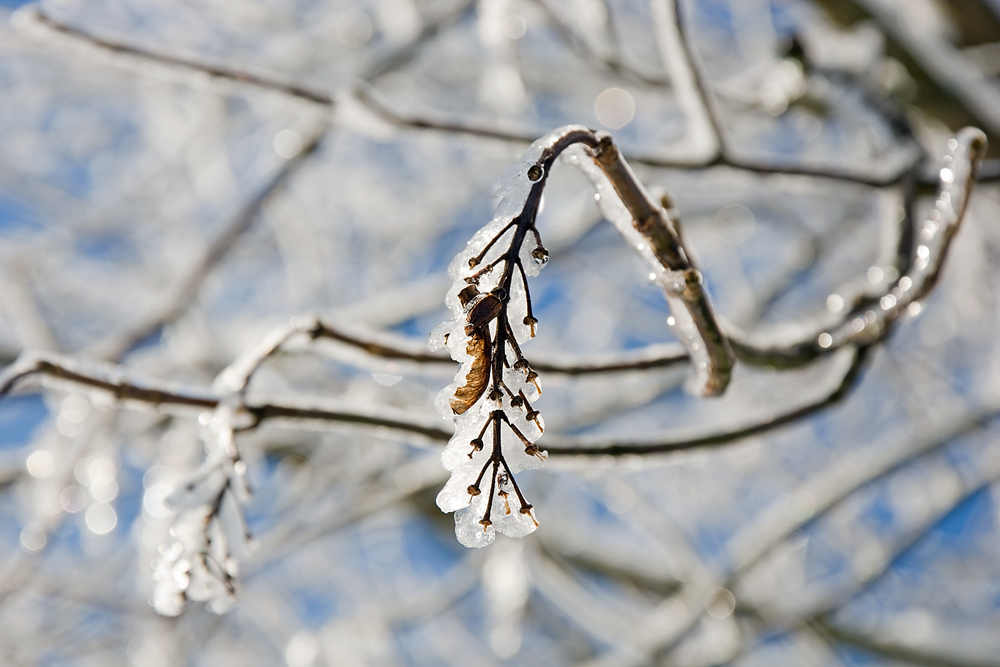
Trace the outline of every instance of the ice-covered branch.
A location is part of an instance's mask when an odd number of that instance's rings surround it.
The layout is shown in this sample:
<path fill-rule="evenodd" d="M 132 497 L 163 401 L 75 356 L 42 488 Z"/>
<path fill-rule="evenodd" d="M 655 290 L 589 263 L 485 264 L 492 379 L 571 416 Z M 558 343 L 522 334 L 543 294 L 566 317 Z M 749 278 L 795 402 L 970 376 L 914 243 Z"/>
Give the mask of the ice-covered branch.
<path fill-rule="evenodd" d="M 866 346 L 860 346 L 853 349 L 853 355 L 850 363 L 833 390 L 815 400 L 782 413 L 766 417 L 747 425 L 728 430 L 714 431 L 699 436 L 675 438 L 665 437 L 636 441 L 577 438 L 565 438 L 551 439 L 546 447 L 551 456 L 603 455 L 620 456 L 632 454 L 639 455 L 666 453 L 691 449 L 719 446 L 773 430 L 798 421 L 810 415 L 837 404 L 846 397 L 857 381 L 864 367 L 870 349 Z"/>
<path fill-rule="evenodd" d="M 157 582 L 153 600 L 158 613 L 173 617 L 182 611 L 184 599 L 207 600 L 209 610 L 222 614 L 234 604 L 238 581 L 238 562 L 229 544 L 235 539 L 249 547 L 251 538 L 242 509 L 252 496 L 245 465 L 236 442 L 236 432 L 260 422 L 247 410 L 246 395 L 251 378 L 264 362 L 291 339 L 316 329 L 316 318 L 294 318 L 289 324 L 268 334 L 256 344 L 249 347 L 215 377 L 213 388 L 220 398 L 203 431 L 206 457 L 201 467 L 176 489 L 169 500 L 176 513 L 171 531 L 172 541 L 161 546 L 155 576 Z M 228 500 L 230 522 L 226 526 L 222 512 Z"/>
<path fill-rule="evenodd" d="M 120 402 L 131 408 L 152 410 L 170 414 L 199 414 L 219 406 L 219 397 L 211 391 L 187 391 L 168 384 L 150 380 L 132 381 L 123 367 L 109 364 L 85 363 L 66 356 L 39 352 L 26 352 L 0 376 L 0 399 L 6 396 L 17 386 L 30 377 L 37 376 L 48 382 L 77 391 L 93 392 L 97 400 Z M 447 441 L 451 436 L 450 432 L 432 425 L 424 416 L 390 411 L 384 409 L 364 411 L 344 406 L 328 406 L 319 401 L 275 399 L 262 402 L 247 402 L 243 408 L 251 418 L 250 424 L 275 420 L 306 425 L 310 424 L 334 423 L 375 428 L 383 427 L 434 441 Z"/>
<path fill-rule="evenodd" d="M 986 152 L 986 136 L 977 128 L 965 128 L 948 141 L 949 152 L 944 156 L 938 172 L 939 191 L 934 206 L 927 215 L 912 231 L 913 245 L 900 268 L 893 267 L 879 268 L 879 274 L 884 276 L 881 293 L 864 295 L 850 308 L 845 307 L 837 321 L 794 341 L 778 345 L 759 342 L 759 337 L 749 336 L 728 325 L 732 347 L 741 361 L 783 367 L 801 365 L 844 346 L 871 343 L 885 336 L 892 323 L 907 312 L 920 312 L 920 300 L 927 296 L 936 284 L 952 239 L 964 218 L 970 196 L 975 184 L 979 165 Z"/>
<path fill-rule="evenodd" d="M 632 371 L 656 368 L 664 368 L 687 363 L 688 357 L 683 347 L 676 344 L 658 344 L 627 352 L 597 356 L 578 357 L 564 356 L 529 356 L 529 365 L 536 371 L 575 376 Z M 309 333 L 318 339 L 328 339 L 357 349 L 368 355 L 389 360 L 398 360 L 424 364 L 454 364 L 450 356 L 412 349 L 403 344 L 358 331 L 351 331 L 328 320 L 317 320 L 316 328 Z"/>
<path fill-rule="evenodd" d="M 194 409 L 199 410 L 212 409 L 219 403 L 216 397 L 207 393 L 181 391 L 173 387 L 157 386 L 153 383 L 134 383 L 127 380 L 123 367 L 106 364 L 85 363 L 66 356 L 41 351 L 28 351 L 21 354 L 15 362 L 0 375 L 0 398 L 7 395 L 26 378 L 37 375 L 86 390 L 95 390 L 113 399 L 147 406 L 155 409 L 162 408 Z"/>
<path fill-rule="evenodd" d="M 717 321 L 713 308 L 704 287 L 701 273 L 692 264 L 677 230 L 677 225 L 665 208 L 654 201 L 635 176 L 609 135 L 599 134 L 597 146 L 590 149 L 586 157 L 576 156 L 575 162 L 594 184 L 602 212 L 616 227 L 630 245 L 647 261 L 652 271 L 649 278 L 660 286 L 670 306 L 671 313 L 668 324 L 689 353 L 694 371 L 690 385 L 695 394 L 716 395 L 724 392 L 729 382 L 734 360 L 728 341 Z"/>

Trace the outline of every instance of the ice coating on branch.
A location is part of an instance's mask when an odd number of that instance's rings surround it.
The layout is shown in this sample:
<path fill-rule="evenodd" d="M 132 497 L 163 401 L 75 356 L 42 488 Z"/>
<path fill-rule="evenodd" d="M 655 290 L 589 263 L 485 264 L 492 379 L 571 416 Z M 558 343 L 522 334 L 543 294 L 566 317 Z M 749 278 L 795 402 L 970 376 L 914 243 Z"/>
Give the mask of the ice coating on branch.
<path fill-rule="evenodd" d="M 634 220 L 607 177 L 581 146 L 574 146 L 565 152 L 564 159 L 581 170 L 592 183 L 596 191 L 595 197 L 601 214 L 614 225 L 625 240 L 646 262 L 650 269 L 649 279 L 658 285 L 663 292 L 671 313 L 667 322 L 675 336 L 684 346 L 690 357 L 692 370 L 686 383 L 687 390 L 692 394 L 701 395 L 710 378 L 711 358 L 709 352 L 681 295 L 685 292 L 688 280 L 695 278 L 700 284 L 700 276 L 696 270 L 684 271 L 673 271 L 665 267 L 656 256 L 646 238 L 636 229 Z"/>
<path fill-rule="evenodd" d="M 171 529 L 171 541 L 161 546 L 154 573 L 154 588 L 152 603 L 157 612 L 166 616 L 176 616 L 181 613 L 185 600 L 207 601 L 207 609 L 216 613 L 225 613 L 235 604 L 236 590 L 237 563 L 229 554 L 228 541 L 225 530 L 209 505 L 201 505 L 182 510 Z"/>
<path fill-rule="evenodd" d="M 223 402 L 215 412 L 205 432 L 206 462 L 166 500 L 176 513 L 170 532 L 171 539 L 159 547 L 160 555 L 154 567 L 154 592 L 151 602 L 158 613 L 167 616 L 177 616 L 182 612 L 185 600 L 205 601 L 208 610 L 219 614 L 227 612 L 235 604 L 238 587 L 238 564 L 229 545 L 234 537 L 247 545 L 249 538 L 238 504 L 248 502 L 251 491 L 246 479 L 246 466 L 239 456 L 235 443 L 233 425 L 233 407 Z"/>
<path fill-rule="evenodd" d="M 540 466 L 546 455 L 535 445 L 545 426 L 533 404 L 541 392 L 538 376 L 522 356 L 519 347 L 534 336 L 537 323 L 531 311 L 527 278 L 537 275 L 549 259 L 534 223 L 547 168 L 543 165 L 546 149 L 568 132 L 585 129 L 573 125 L 554 132 L 534 143 L 519 160 L 506 169 L 493 187 L 493 195 L 499 200 L 493 219 L 477 232 L 450 264 L 449 273 L 454 281 L 445 298 L 454 318 L 436 327 L 427 344 L 433 350 L 447 349 L 460 366 L 454 382 L 439 393 L 434 403 L 444 417 L 455 421 L 456 431 L 442 455 L 443 466 L 453 474 L 436 499 L 443 512 L 455 512 L 457 537 L 464 546 L 479 547 L 491 544 L 497 531 L 520 538 L 538 528 L 531 506 L 524 498 L 513 475 Z"/>

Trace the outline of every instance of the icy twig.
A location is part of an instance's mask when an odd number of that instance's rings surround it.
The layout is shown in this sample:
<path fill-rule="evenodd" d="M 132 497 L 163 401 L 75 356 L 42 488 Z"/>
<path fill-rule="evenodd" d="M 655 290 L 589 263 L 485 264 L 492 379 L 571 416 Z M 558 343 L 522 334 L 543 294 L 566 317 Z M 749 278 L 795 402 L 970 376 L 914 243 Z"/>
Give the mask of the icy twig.
<path fill-rule="evenodd" d="M 171 407 L 201 410 L 217 406 L 217 398 L 209 394 L 189 393 L 165 386 L 156 386 L 150 383 L 135 383 L 128 381 L 123 367 L 106 364 L 85 364 L 67 356 L 41 351 L 25 351 L 0 376 L 0 398 L 6 396 L 24 379 L 38 375 L 85 389 L 93 389 L 109 395 L 114 399 L 154 407 Z"/>
<path fill-rule="evenodd" d="M 171 529 L 172 541 L 161 546 L 155 577 L 157 583 L 153 598 L 155 608 L 161 614 L 172 616 L 180 614 L 185 599 L 207 600 L 211 611 L 223 613 L 234 604 L 237 592 L 238 566 L 229 544 L 235 534 L 248 547 L 252 541 L 242 509 L 251 497 L 246 465 L 237 447 L 236 431 L 256 424 L 246 405 L 246 393 L 253 375 L 265 361 L 296 335 L 309 334 L 316 326 L 316 318 L 294 318 L 289 325 L 273 331 L 256 344 L 249 347 L 216 377 L 213 388 L 220 398 L 204 431 L 206 459 L 202 466 L 186 480 L 169 499 L 178 511 Z M 237 527 L 223 525 L 223 505 L 228 499 Z"/>
<path fill-rule="evenodd" d="M 949 152 L 944 157 L 938 175 L 939 192 L 934 207 L 923 221 L 913 229 L 914 246 L 894 280 L 886 280 L 881 293 L 863 298 L 852 308 L 846 308 L 837 322 L 794 342 L 781 345 L 762 345 L 730 326 L 731 344 L 739 359 L 748 363 L 786 367 L 801 365 L 848 345 L 867 344 L 881 339 L 887 334 L 892 323 L 907 312 L 919 312 L 919 301 L 928 295 L 936 284 L 953 237 L 961 225 L 976 179 L 979 165 L 986 152 L 986 136 L 977 128 L 965 128 L 948 141 Z"/>
<path fill-rule="evenodd" d="M 252 494 L 246 477 L 247 467 L 237 447 L 234 433 L 240 420 L 246 421 L 245 394 L 251 376 L 264 360 L 297 331 L 291 326 L 269 336 L 260 344 L 251 347 L 219 374 L 212 387 L 221 395 L 203 434 L 206 458 L 201 467 L 180 484 L 167 501 L 176 512 L 170 530 L 171 539 L 160 546 L 154 573 L 155 586 L 152 602 L 157 612 L 168 617 L 181 614 L 186 600 L 206 601 L 208 610 L 221 614 L 229 610 L 235 603 L 238 592 L 238 563 L 230 546 L 234 530 L 223 522 L 222 511 L 227 500 L 240 531 L 243 543 L 249 546 L 251 538 L 242 509 Z"/>
<path fill-rule="evenodd" d="M 182 391 L 174 386 L 149 380 L 130 381 L 128 372 L 121 366 L 94 363 L 84 364 L 70 357 L 42 352 L 26 352 L 0 376 L 0 399 L 7 395 L 24 380 L 36 375 L 77 391 L 92 390 L 103 398 L 122 402 L 127 407 L 173 414 L 196 414 L 215 409 L 219 404 L 219 397 L 211 391 Z M 265 402 L 248 402 L 243 408 L 252 419 L 252 424 L 275 420 L 301 424 L 341 424 L 375 428 L 382 427 L 436 441 L 447 441 L 451 436 L 451 432 L 430 425 L 423 416 L 385 410 L 365 411 L 343 407 L 327 407 L 315 401 L 273 399 Z"/>
<path fill-rule="evenodd" d="M 209 610 L 221 614 L 229 610 L 235 602 L 238 589 L 238 565 L 231 552 L 229 545 L 230 537 L 221 517 L 224 502 L 230 495 L 230 477 L 216 464 L 199 471 L 200 478 L 191 480 L 170 499 L 177 512 L 170 530 L 170 540 L 160 546 L 158 558 L 154 566 L 154 589 L 151 602 L 158 613 L 165 616 L 178 616 L 182 611 L 186 600 L 205 601 Z"/>
<path fill-rule="evenodd" d="M 624 160 L 610 136 L 604 133 L 596 135 L 598 142 L 589 152 L 597 170 L 585 158 L 576 161 L 597 189 L 602 212 L 649 263 L 653 271 L 651 277 L 663 290 L 672 312 L 668 321 L 676 336 L 688 351 L 695 372 L 691 386 L 693 392 L 704 395 L 717 395 L 723 393 L 729 382 L 734 362 L 734 358 L 727 339 L 717 321 L 710 301 L 703 287 L 701 274 L 691 263 L 678 232 L 677 222 L 671 218 L 666 209 L 653 201 Z"/>
<path fill-rule="evenodd" d="M 276 353 L 290 340 L 299 335 L 306 335 L 312 337 L 319 324 L 315 316 L 293 317 L 287 325 L 273 330 L 256 343 L 247 348 L 217 376 L 213 384 L 213 389 L 222 396 L 233 396 L 242 403 L 252 376 L 267 359 Z"/>
<path fill-rule="evenodd" d="M 536 371 L 576 376 L 606 373 L 625 372 L 655 368 L 665 368 L 688 362 L 688 357 L 682 346 L 674 344 L 658 344 L 623 353 L 577 358 L 568 356 L 550 357 L 531 357 L 528 364 Z M 454 364 L 453 360 L 447 355 L 412 350 L 403 344 L 397 344 L 349 330 L 325 320 L 317 322 L 317 326 L 311 333 L 316 339 L 328 339 L 358 349 L 371 356 L 385 359 L 407 361 L 422 364 Z"/>
<path fill-rule="evenodd" d="M 698 448 L 715 447 L 774 430 L 835 405 L 845 398 L 859 378 L 869 351 L 869 346 L 860 346 L 853 349 L 851 362 L 834 389 L 816 400 L 783 413 L 763 418 L 748 425 L 732 429 L 712 432 L 701 436 L 677 438 L 662 437 L 639 441 L 596 440 L 584 438 L 561 438 L 550 440 L 547 449 L 551 456 L 603 455 L 620 456 L 632 454 L 638 455 L 659 454 Z"/>
<path fill-rule="evenodd" d="M 358 86 L 354 92 L 356 99 L 378 117 L 389 124 L 410 129 L 437 131 L 452 134 L 499 140 L 513 143 L 530 144 L 537 133 L 528 134 L 496 127 L 495 124 L 460 122 L 456 120 L 423 116 L 406 115 L 398 112 L 380 100 L 365 86 Z"/>

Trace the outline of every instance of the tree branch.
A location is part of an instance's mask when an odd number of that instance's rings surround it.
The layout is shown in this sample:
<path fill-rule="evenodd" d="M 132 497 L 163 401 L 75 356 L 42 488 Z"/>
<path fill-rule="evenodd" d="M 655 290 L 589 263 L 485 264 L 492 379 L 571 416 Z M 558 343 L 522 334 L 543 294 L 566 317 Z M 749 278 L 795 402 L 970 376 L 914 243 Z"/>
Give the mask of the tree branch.
<path fill-rule="evenodd" d="M 664 453 L 724 445 L 741 439 L 771 431 L 837 404 L 848 394 L 858 381 L 869 352 L 869 346 L 855 347 L 851 363 L 834 390 L 817 400 L 784 413 L 762 419 L 751 424 L 734 429 L 687 438 L 639 441 L 597 441 L 582 439 L 548 438 L 545 446 L 550 456 L 604 455 L 619 456 L 632 454 L 643 455 Z"/>

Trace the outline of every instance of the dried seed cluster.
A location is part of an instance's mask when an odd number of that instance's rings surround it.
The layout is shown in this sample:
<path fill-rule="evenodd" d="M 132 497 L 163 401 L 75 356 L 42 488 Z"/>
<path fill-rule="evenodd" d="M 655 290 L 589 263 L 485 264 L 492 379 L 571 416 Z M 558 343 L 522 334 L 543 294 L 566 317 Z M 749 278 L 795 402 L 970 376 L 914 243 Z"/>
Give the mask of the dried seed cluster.
<path fill-rule="evenodd" d="M 584 128 L 565 128 L 538 141 L 499 179 L 497 193 L 502 199 L 494 219 L 477 233 L 449 267 L 454 283 L 447 299 L 455 318 L 437 328 L 431 337 L 431 348 L 447 347 L 462 366 L 454 384 L 444 390 L 438 400 L 443 413 L 456 421 L 456 433 L 441 457 L 452 477 L 438 496 L 438 504 L 445 512 L 455 511 L 458 540 L 468 546 L 483 546 L 493 541 L 496 530 L 512 536 L 525 536 L 538 526 L 531 504 L 526 500 L 514 477 L 519 471 L 540 466 L 546 455 L 536 443 L 545 428 L 540 414 L 533 404 L 541 393 L 539 377 L 523 354 L 520 345 L 535 335 L 538 321 L 533 314 L 528 282 L 547 262 L 549 257 L 535 224 L 542 193 L 552 164 L 559 153 L 574 142 L 593 142 L 593 134 Z"/>

